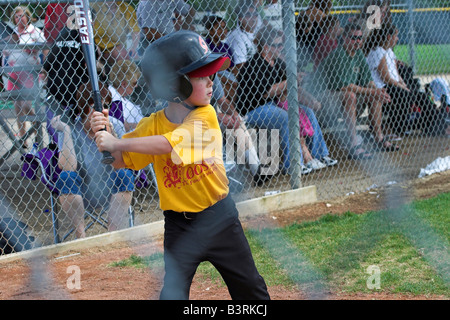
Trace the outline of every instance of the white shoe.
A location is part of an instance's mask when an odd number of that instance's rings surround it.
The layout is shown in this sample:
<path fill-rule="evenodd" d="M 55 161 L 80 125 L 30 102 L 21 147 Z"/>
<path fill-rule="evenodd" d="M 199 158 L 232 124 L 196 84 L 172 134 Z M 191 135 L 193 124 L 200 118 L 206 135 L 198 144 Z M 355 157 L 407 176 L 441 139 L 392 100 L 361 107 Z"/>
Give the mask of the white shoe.
<path fill-rule="evenodd" d="M 316 159 L 313 159 L 307 163 L 306 166 L 306 167 L 311 169 L 312 170 L 319 170 L 325 168 L 327 165 Z"/>
<path fill-rule="evenodd" d="M 304 165 L 301 165 L 301 174 L 304 175 L 308 174 L 314 170 L 310 168 L 309 168 Z"/>
<path fill-rule="evenodd" d="M 224 162 L 224 166 L 227 173 L 231 171 L 236 167 L 236 163 L 234 162 Z"/>
<path fill-rule="evenodd" d="M 393 142 L 397 141 L 401 141 L 402 139 L 401 137 L 395 134 L 388 134 L 390 135 L 385 135 L 385 139 L 388 141 Z"/>
<path fill-rule="evenodd" d="M 325 156 L 321 159 L 321 163 L 322 162 L 328 166 L 333 166 L 337 164 L 338 162 L 338 160 L 330 158 L 331 157 Z"/>

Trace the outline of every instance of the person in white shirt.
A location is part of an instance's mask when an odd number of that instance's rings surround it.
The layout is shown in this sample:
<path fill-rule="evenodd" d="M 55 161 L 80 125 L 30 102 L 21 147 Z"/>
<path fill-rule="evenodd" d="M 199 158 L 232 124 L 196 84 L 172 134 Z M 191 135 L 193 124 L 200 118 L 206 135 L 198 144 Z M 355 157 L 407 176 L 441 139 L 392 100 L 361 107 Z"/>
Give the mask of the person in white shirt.
<path fill-rule="evenodd" d="M 128 99 L 126 97 L 132 94 L 137 84 L 138 80 L 141 76 L 141 72 L 135 63 L 129 60 L 117 60 L 111 68 L 109 75 L 110 84 L 108 88 L 112 98 L 111 102 L 110 115 L 120 120 L 124 124 L 126 133 L 134 130 L 138 122 L 144 117 L 139 106 L 135 104 Z"/>
<path fill-rule="evenodd" d="M 391 98 L 391 102 L 387 107 L 388 123 L 392 130 L 397 134 L 401 134 L 408 129 L 408 124 L 411 107 L 414 102 L 413 95 L 403 79 L 400 75 L 397 65 L 397 58 L 393 50 L 398 41 L 398 30 L 392 23 L 385 23 L 381 29 L 374 30 L 374 41 L 373 48 L 369 53 L 366 58 L 368 64 L 375 84 L 378 88 L 385 88 Z"/>
<path fill-rule="evenodd" d="M 256 46 L 254 42 L 255 36 L 262 24 L 257 8 L 250 2 L 243 0 L 237 8 L 238 22 L 237 27 L 230 32 L 226 39 L 226 43 L 233 49 L 233 60 L 236 66 L 236 71 L 238 71 L 242 65 L 252 57 L 256 52 Z"/>
<path fill-rule="evenodd" d="M 12 35 L 10 41 L 23 45 L 24 44 L 45 43 L 46 40 L 42 31 L 38 28 L 31 24 L 32 15 L 28 8 L 22 6 L 18 6 L 12 11 L 11 19 L 15 27 Z M 39 56 L 41 50 L 25 48 L 23 49 L 18 49 L 6 50 L 3 52 L 7 65 L 11 67 L 26 66 L 40 65 L 42 62 Z M 7 86 L 8 91 L 33 88 L 36 81 L 35 76 L 31 71 L 18 71 L 7 74 L 9 79 Z M 19 136 L 25 135 L 26 130 L 25 123 L 20 118 L 27 115 L 35 115 L 32 106 L 32 101 L 28 101 L 16 100 L 14 103 L 19 131 Z M 24 147 L 28 146 L 24 143 Z"/>

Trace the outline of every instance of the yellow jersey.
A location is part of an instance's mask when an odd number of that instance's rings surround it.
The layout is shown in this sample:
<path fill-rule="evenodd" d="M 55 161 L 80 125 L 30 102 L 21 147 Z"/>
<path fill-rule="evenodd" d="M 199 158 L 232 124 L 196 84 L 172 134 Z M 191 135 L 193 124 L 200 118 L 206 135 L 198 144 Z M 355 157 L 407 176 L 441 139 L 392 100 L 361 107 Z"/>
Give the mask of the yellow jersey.
<path fill-rule="evenodd" d="M 155 113 L 141 120 L 134 131 L 124 135 L 121 139 L 158 135 L 164 136 L 169 142 L 173 149 L 171 153 L 160 155 L 151 155 L 129 152 L 123 152 L 122 154 L 126 167 L 136 170 L 142 169 L 152 162 L 156 176 L 160 200 L 160 206 L 162 210 L 171 210 L 179 212 L 199 212 L 211 206 L 228 195 L 228 181 L 223 163 L 222 136 L 215 110 L 211 105 L 196 108 L 188 114 L 181 124 L 176 124 L 169 121 L 165 115 L 164 110 Z"/>

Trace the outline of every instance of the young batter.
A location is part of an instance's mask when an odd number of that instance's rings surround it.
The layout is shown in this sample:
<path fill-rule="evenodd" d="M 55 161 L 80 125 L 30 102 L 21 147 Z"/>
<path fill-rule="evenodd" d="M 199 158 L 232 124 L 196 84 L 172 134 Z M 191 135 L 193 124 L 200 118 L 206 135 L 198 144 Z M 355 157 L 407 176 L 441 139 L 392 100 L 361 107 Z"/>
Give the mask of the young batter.
<path fill-rule="evenodd" d="M 227 68 L 230 64 L 229 59 L 211 52 L 202 37 L 192 31 L 179 31 L 166 36 L 153 43 L 147 48 L 142 62 L 143 74 L 154 97 L 168 99 L 168 107 L 141 120 L 135 130 L 118 139 L 105 131 L 98 131 L 107 124 L 107 111 L 94 113 L 91 121 L 96 137 L 96 142 L 100 151 L 109 150 L 115 159 L 113 166 L 117 168 L 125 167 L 137 170 L 153 163 L 157 178 L 161 205 L 165 217 L 164 250 L 165 272 L 164 283 L 160 299 L 188 299 L 191 282 L 198 266 L 203 261 L 210 261 L 220 273 L 227 285 L 232 299 L 270 299 L 265 282 L 257 270 L 246 238 L 239 220 L 235 203 L 229 195 L 228 182 L 222 159 L 222 135 L 215 110 L 210 104 L 214 74 Z"/>

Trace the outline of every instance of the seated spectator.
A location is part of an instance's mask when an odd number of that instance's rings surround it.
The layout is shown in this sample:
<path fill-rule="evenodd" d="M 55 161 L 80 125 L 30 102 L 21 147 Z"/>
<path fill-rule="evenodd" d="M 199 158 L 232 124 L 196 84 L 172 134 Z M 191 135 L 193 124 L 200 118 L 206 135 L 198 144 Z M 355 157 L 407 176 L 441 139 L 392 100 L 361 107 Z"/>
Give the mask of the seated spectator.
<path fill-rule="evenodd" d="M 393 50 L 398 40 L 398 30 L 393 24 L 386 22 L 378 29 L 373 31 L 371 37 L 373 48 L 369 53 L 366 59 L 371 70 L 374 81 L 377 87 L 385 88 L 392 100 L 390 104 L 386 105 L 384 112 L 387 116 L 387 123 L 395 135 L 401 135 L 406 134 L 412 129 L 421 129 L 423 133 L 431 135 L 440 135 L 444 134 L 447 127 L 445 120 L 445 112 L 434 103 L 430 98 L 430 94 L 421 90 L 420 81 L 415 78 L 412 68 L 397 59 Z M 413 112 L 418 112 L 414 118 L 411 117 Z"/>
<path fill-rule="evenodd" d="M 133 7 L 125 1 L 105 1 L 103 2 L 96 2 L 92 4 L 92 10 L 95 17 L 93 28 L 94 28 L 94 39 L 102 54 L 103 58 L 108 65 L 112 65 L 117 60 L 134 59 L 138 58 L 137 52 L 139 41 L 139 34 L 140 30 L 137 21 L 136 13 Z M 131 37 L 131 47 L 127 48 L 127 38 L 129 34 Z"/>
<path fill-rule="evenodd" d="M 321 109 L 321 103 L 311 94 L 303 88 L 303 84 L 305 76 L 305 73 L 298 73 L 298 100 L 300 104 L 299 110 L 300 124 L 300 141 L 302 150 L 303 162 L 305 166 L 304 170 L 318 170 L 330 166 L 337 165 L 338 161 L 330 157 L 328 148 L 324 139 L 320 125 L 316 117 L 314 112 Z M 278 102 L 278 105 L 286 110 L 288 107 L 286 97 L 282 96 Z M 286 95 L 287 91 L 283 94 Z"/>
<path fill-rule="evenodd" d="M 342 32 L 342 30 L 339 19 L 335 16 L 326 16 L 322 21 L 322 27 L 323 33 L 319 38 L 314 48 L 313 56 L 314 64 L 315 69 L 325 57 L 338 46 L 338 39 Z"/>
<path fill-rule="evenodd" d="M 77 103 L 74 93 L 81 84 L 88 81 L 88 74 L 86 64 L 81 46 L 79 31 L 75 29 L 70 29 L 67 27 L 63 27 L 56 39 L 44 63 L 42 72 L 45 73 L 46 85 L 49 92 L 60 104 L 59 112 L 68 107 L 74 107 Z"/>
<path fill-rule="evenodd" d="M 128 132 L 134 130 L 137 124 L 143 117 L 140 107 L 136 105 L 126 98 L 132 94 L 137 84 L 138 80 L 141 76 L 141 72 L 135 63 L 129 60 L 118 60 L 113 65 L 109 74 L 109 79 L 111 84 L 108 88 L 112 98 L 112 106 L 116 103 L 121 105 L 118 109 L 114 110 L 111 105 L 110 111 L 110 115 L 122 121 L 125 127 L 125 131 Z"/>
<path fill-rule="evenodd" d="M 27 7 L 19 6 L 13 9 L 11 16 L 11 22 L 15 25 L 14 32 L 8 40 L 10 42 L 21 44 L 45 43 L 46 41 L 42 31 L 32 24 L 32 15 L 30 11 Z M 39 56 L 41 50 L 25 48 L 23 49 L 8 49 L 3 52 L 4 59 L 9 67 L 39 66 L 42 62 Z M 10 91 L 33 88 L 37 80 L 32 71 L 16 71 L 8 74 L 7 90 Z M 19 132 L 18 134 L 21 138 L 26 132 L 26 124 L 21 118 L 28 115 L 34 115 L 34 111 L 32 107 L 32 101 L 28 100 L 15 100 L 14 107 L 16 113 Z M 27 147 L 26 142 L 23 147 Z"/>
<path fill-rule="evenodd" d="M 338 160 L 330 157 L 328 148 L 326 143 L 319 123 L 315 115 L 314 111 L 310 108 L 304 106 L 300 106 L 307 118 L 311 122 L 312 135 L 309 136 L 305 135 L 302 137 L 301 142 L 303 158 L 307 169 L 316 170 L 337 165 Z"/>
<path fill-rule="evenodd" d="M 193 30 L 192 22 L 196 12 L 194 8 L 190 4 L 183 0 L 164 1 L 156 0 L 149 0 L 145 1 L 139 1 L 139 4 L 136 10 L 138 23 L 141 33 L 141 44 L 140 53 L 142 54 L 148 44 L 176 30 L 175 25 L 174 16 L 175 12 L 178 16 L 177 20 L 179 23 L 181 16 L 185 18 L 182 21 L 182 25 L 177 27 L 177 29 Z"/>
<path fill-rule="evenodd" d="M 430 91 L 432 92 L 433 101 L 441 103 L 441 107 L 445 107 L 450 108 L 450 87 L 447 80 L 444 78 L 439 77 L 432 80 L 428 86 Z"/>
<path fill-rule="evenodd" d="M 362 50 L 365 56 L 367 55 L 373 47 L 373 32 L 385 23 L 392 23 L 391 10 L 390 4 L 392 0 L 367 0 L 361 10 L 359 14 L 349 19 L 349 23 L 355 23 L 360 25 L 362 32 Z"/>
<path fill-rule="evenodd" d="M 320 110 L 321 104 L 311 95 L 303 89 L 299 89 L 299 99 L 300 105 L 299 110 L 300 124 L 300 141 L 302 152 L 303 161 L 304 165 L 302 165 L 303 174 L 322 169 L 328 166 L 333 166 L 339 162 L 329 156 L 329 151 L 322 133 L 320 125 L 314 113 L 313 109 Z M 288 105 L 285 97 L 281 97 L 277 105 L 287 111 Z"/>
<path fill-rule="evenodd" d="M 445 114 L 445 124 L 443 124 L 443 134 L 450 138 L 450 112 L 449 114 L 450 106 L 450 87 L 446 79 L 442 78 L 435 78 L 427 85 L 425 85 L 425 89 L 431 93 L 432 100 L 436 103 L 439 103 L 441 112 Z"/>
<path fill-rule="evenodd" d="M 59 115 L 51 120 L 51 127 L 63 134 L 63 138 L 59 140 L 59 148 L 58 167 L 62 170 L 55 185 L 59 192 L 59 200 L 62 210 L 69 218 L 75 229 L 76 238 L 85 238 L 84 214 L 85 212 L 84 199 L 93 207 L 107 206 L 108 226 L 109 231 L 118 230 L 127 226 L 127 214 L 131 201 L 134 188 L 134 175 L 132 170 L 125 169 L 115 170 L 110 166 L 101 164 L 102 155 L 96 147 L 93 133 L 90 128 L 89 117 L 93 111 L 90 85 L 86 86 L 83 83 L 77 93 L 79 115 L 74 123 L 64 123 Z M 112 101 L 106 86 L 100 83 L 100 89 L 104 104 L 108 104 Z M 123 131 L 117 123 L 113 128 Z"/>
<path fill-rule="evenodd" d="M 382 106 L 390 102 L 390 97 L 385 89 L 376 87 L 373 81 L 365 58 L 361 50 L 362 40 L 362 30 L 358 24 L 347 24 L 345 28 L 341 44 L 322 61 L 315 74 L 312 86 L 319 100 L 325 106 L 317 114 L 321 122 L 327 126 L 332 126 L 340 116 L 344 119 L 347 130 L 346 145 L 349 150 L 349 157 L 353 159 L 367 159 L 372 157 L 371 153 L 366 150 L 359 140 L 356 131 L 356 119 L 364 110 L 367 104 L 376 147 L 384 151 L 395 151 L 399 148 L 385 138 L 382 128 Z"/>
<path fill-rule="evenodd" d="M 366 59 L 371 71 L 372 77 L 377 88 L 385 88 L 391 98 L 391 102 L 387 107 L 386 114 L 388 114 L 388 126 L 398 134 L 404 133 L 408 128 L 409 119 L 414 99 L 412 92 L 400 75 L 397 66 L 397 59 L 393 49 L 398 41 L 398 30 L 393 24 L 383 24 L 382 28 L 374 30 L 374 48 L 369 53 Z"/>
<path fill-rule="evenodd" d="M 252 138 L 245 124 L 245 122 L 235 109 L 233 103 L 226 97 L 220 80 L 216 77 L 213 84 L 213 95 L 211 101 L 211 105 L 215 106 L 221 130 L 226 133 L 226 138 L 232 138 L 232 140 L 225 140 L 226 146 L 226 157 L 230 154 L 228 148 L 232 148 L 232 153 L 233 157 L 235 144 L 237 153 L 236 157 L 239 165 L 245 163 L 251 174 L 256 185 L 262 185 L 267 179 L 269 175 L 262 175 L 261 163 L 256 149 L 253 143 Z M 227 157 L 226 162 L 234 162 L 235 159 L 228 159 Z"/>
<path fill-rule="evenodd" d="M 280 168 L 284 174 L 289 173 L 290 164 L 288 116 L 286 111 L 277 106 L 277 101 L 284 93 L 286 89 L 286 78 L 284 62 L 279 58 L 283 43 L 283 36 L 281 31 L 277 32 L 274 31 L 269 33 L 270 37 L 265 37 L 266 32 L 270 27 L 266 25 L 260 29 L 257 35 L 258 48 L 256 54 L 247 61 L 239 71 L 238 78 L 238 86 L 235 106 L 240 115 L 245 118 L 247 124 L 253 127 L 272 130 L 275 129 L 279 131 L 280 145 L 282 156 L 282 163 Z"/>
<path fill-rule="evenodd" d="M 287 111 L 282 108 L 278 107 L 278 103 L 283 100 L 286 95 L 286 67 L 281 55 L 283 44 L 283 32 L 275 29 L 269 25 L 264 25 L 257 33 L 258 52 L 242 68 L 239 73 L 238 78 L 239 83 L 237 93 L 237 99 L 236 108 L 250 126 L 265 129 L 278 129 L 282 154 L 282 161 L 281 170 L 286 173 L 289 172 L 290 163 L 289 146 L 289 132 Z M 304 174 L 312 171 L 305 166 L 302 169 Z M 299 88 L 299 97 L 303 97 L 303 90 Z M 312 106 L 317 102 L 315 99 L 310 101 Z M 328 154 L 324 153 L 320 157 L 328 156 Z M 320 129 L 316 129 L 318 134 Z M 316 138 L 320 139 L 319 134 Z"/>
<path fill-rule="evenodd" d="M 321 33 L 322 33 L 321 28 L 321 24 L 323 19 L 328 16 L 332 7 L 332 0 L 311 0 L 309 6 L 306 8 L 305 13 L 313 25 L 313 33 L 312 31 L 313 38 L 317 40 Z"/>
<path fill-rule="evenodd" d="M 252 2 L 243 0 L 238 8 L 236 8 L 238 19 L 238 24 L 235 29 L 231 30 L 231 31 L 226 38 L 226 43 L 230 46 L 233 51 L 233 61 L 237 70 L 238 71 L 243 65 L 246 62 L 256 53 L 256 46 L 254 42 L 256 33 L 258 28 L 259 15 L 257 9 Z"/>
<path fill-rule="evenodd" d="M 205 36 L 205 40 L 211 51 L 225 54 L 230 60 L 230 67 L 226 70 L 219 72 L 217 75 L 222 82 L 228 99 L 232 100 L 235 94 L 235 90 L 237 85 L 237 81 L 236 76 L 237 72 L 237 68 L 234 68 L 235 65 L 233 61 L 233 51 L 228 44 L 224 42 L 228 32 L 225 21 L 220 16 L 214 15 L 204 16 L 203 23 L 208 34 Z"/>
<path fill-rule="evenodd" d="M 229 30 L 233 30 L 237 28 L 239 23 L 239 11 L 241 7 L 246 7 L 249 5 L 253 5 L 257 10 L 258 14 L 257 30 L 261 26 L 264 19 L 265 19 L 264 4 L 265 0 L 228 0 L 227 3 L 227 7 L 226 12 L 224 17 Z"/>
<path fill-rule="evenodd" d="M 312 61 L 313 53 L 314 49 L 319 38 L 322 34 L 322 20 L 328 15 L 332 5 L 332 0 L 311 0 L 309 6 L 297 16 L 296 27 L 297 48 L 299 57 L 298 58 L 299 66 L 301 70 L 306 71 L 309 69 L 309 65 Z"/>
<path fill-rule="evenodd" d="M 312 60 L 313 46 L 311 46 L 308 36 L 311 31 L 312 26 L 311 22 L 304 12 L 300 12 L 296 19 L 296 25 L 295 30 L 296 34 L 297 54 L 298 65 L 298 69 L 304 71 L 308 71 L 308 66 Z"/>
<path fill-rule="evenodd" d="M 330 157 L 328 149 L 325 141 L 322 132 L 319 122 L 318 122 L 314 112 L 321 109 L 321 103 L 310 93 L 302 86 L 307 74 L 300 72 L 298 75 L 298 100 L 300 104 L 299 108 L 300 126 L 300 140 L 302 151 L 302 173 L 305 174 L 315 170 L 319 170 L 328 166 L 332 166 L 337 165 L 338 161 Z M 278 100 L 278 105 L 287 111 L 287 93 L 286 90 Z"/>

